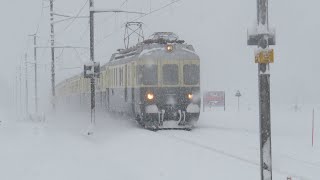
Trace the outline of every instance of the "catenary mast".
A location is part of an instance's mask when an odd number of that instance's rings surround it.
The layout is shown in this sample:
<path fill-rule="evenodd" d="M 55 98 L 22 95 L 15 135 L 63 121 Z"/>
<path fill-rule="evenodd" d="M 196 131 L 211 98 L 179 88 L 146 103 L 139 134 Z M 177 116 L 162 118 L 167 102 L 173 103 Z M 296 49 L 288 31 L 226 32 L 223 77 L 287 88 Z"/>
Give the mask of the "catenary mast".
<path fill-rule="evenodd" d="M 257 22 L 255 31 L 249 34 L 248 35 L 248 45 L 257 45 L 258 47 L 255 54 L 255 59 L 258 64 L 259 104 L 259 113 L 260 135 L 260 158 L 261 176 L 261 180 L 272 180 L 272 173 L 271 132 L 270 97 L 270 65 L 273 61 L 273 50 L 269 49 L 269 45 L 275 45 L 275 35 L 274 31 L 269 28 L 268 11 L 268 0 L 257 0 Z"/>
<path fill-rule="evenodd" d="M 54 111 L 55 109 L 55 76 L 55 50 L 54 45 L 55 47 L 54 34 L 54 19 L 53 4 L 54 0 L 50 0 L 50 27 L 51 31 L 50 35 L 51 39 L 51 79 L 52 97 L 52 107 Z"/>

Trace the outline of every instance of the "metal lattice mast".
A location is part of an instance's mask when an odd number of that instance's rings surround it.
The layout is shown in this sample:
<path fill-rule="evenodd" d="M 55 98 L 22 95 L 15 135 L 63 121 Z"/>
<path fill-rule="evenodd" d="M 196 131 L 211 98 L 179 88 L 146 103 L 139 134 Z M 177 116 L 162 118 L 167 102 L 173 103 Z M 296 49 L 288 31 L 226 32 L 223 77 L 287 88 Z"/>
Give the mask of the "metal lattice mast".
<path fill-rule="evenodd" d="M 258 64 L 259 104 L 259 113 L 260 135 L 260 158 L 261 176 L 261 180 L 272 180 L 272 167 L 271 128 L 270 101 L 270 68 L 269 64 L 273 62 L 273 50 L 269 50 L 269 45 L 275 45 L 275 34 L 269 29 L 268 18 L 268 0 L 257 0 L 257 25 L 256 30 L 253 34 L 248 34 L 248 45 L 257 45 L 258 47 L 255 57 Z"/>
<path fill-rule="evenodd" d="M 52 107 L 54 111 L 55 109 L 55 76 L 55 52 L 54 45 L 55 47 L 54 34 L 54 18 L 53 5 L 53 1 L 55 0 L 50 0 L 50 19 L 51 35 L 50 33 L 51 41 L 51 78 L 52 96 Z"/>

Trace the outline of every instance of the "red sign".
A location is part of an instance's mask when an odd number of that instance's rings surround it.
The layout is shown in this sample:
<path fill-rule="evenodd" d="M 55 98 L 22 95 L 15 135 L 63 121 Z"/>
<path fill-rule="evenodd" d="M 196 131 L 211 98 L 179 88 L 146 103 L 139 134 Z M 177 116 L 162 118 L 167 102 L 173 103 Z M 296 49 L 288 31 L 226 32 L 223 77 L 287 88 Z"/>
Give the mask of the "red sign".
<path fill-rule="evenodd" d="M 225 105 L 225 92 L 223 91 L 210 91 L 205 93 L 203 98 L 204 104 L 204 106 L 215 107 L 224 107 Z"/>

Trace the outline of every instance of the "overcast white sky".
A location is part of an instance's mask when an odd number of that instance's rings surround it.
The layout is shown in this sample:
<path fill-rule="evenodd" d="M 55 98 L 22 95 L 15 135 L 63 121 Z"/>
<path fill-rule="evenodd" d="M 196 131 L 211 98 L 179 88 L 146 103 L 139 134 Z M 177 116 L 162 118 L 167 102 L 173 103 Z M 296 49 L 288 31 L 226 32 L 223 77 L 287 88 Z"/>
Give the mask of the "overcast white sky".
<path fill-rule="evenodd" d="M 157 31 L 171 31 L 176 33 L 188 43 L 193 44 L 201 59 L 202 71 L 202 90 L 226 90 L 228 103 L 235 103 L 234 94 L 238 88 L 243 93 L 243 100 L 248 104 L 257 103 L 257 66 L 254 62 L 253 52 L 255 48 L 246 46 L 246 38 L 247 28 L 252 26 L 256 18 L 256 0 L 201 0 L 197 1 L 189 0 L 182 0 L 177 3 L 141 19 L 145 23 L 144 32 L 147 37 Z M 320 73 L 317 69 L 320 65 L 318 52 L 320 36 L 320 22 L 318 18 L 320 14 L 318 10 L 320 3 L 316 0 L 282 0 L 278 1 L 270 0 L 269 15 L 269 23 L 277 29 L 277 43 L 275 47 L 275 63 L 271 65 L 271 91 L 272 103 L 294 103 L 297 99 L 299 103 L 320 103 L 320 88 L 318 80 Z M 49 37 L 49 11 L 47 0 L 35 0 L 31 1 L 17 0 L 3 0 L 0 8 L 1 32 L 1 62 L 0 82 L 2 86 L 1 93 L 2 104 L 13 101 L 12 97 L 15 78 L 15 70 L 24 53 L 27 52 L 32 60 L 32 39 L 26 36 L 35 32 L 39 23 L 39 44 L 46 45 Z M 127 19 L 131 19 L 136 16 L 100 14 L 96 16 L 96 59 L 102 63 L 107 62 L 112 52 L 119 48 L 123 47 L 123 35 L 124 29 L 120 27 Z M 61 23 L 56 25 L 57 38 L 57 45 L 77 45 L 88 46 L 88 20 L 77 20 L 66 30 L 68 23 Z M 66 50 L 62 53 L 57 49 L 57 56 L 61 55 L 57 63 L 57 82 L 82 70 L 61 70 L 67 67 L 81 67 L 83 61 L 88 60 L 88 51 L 81 50 L 77 53 L 73 50 Z M 171 0 L 128 0 L 127 4 L 121 7 L 130 10 L 149 12 L 171 2 Z M 55 0 L 55 11 L 67 14 L 77 14 L 87 0 Z M 39 67 L 41 92 L 43 97 L 49 93 L 50 81 L 50 65 Z M 119 8 L 123 1 L 115 0 L 95 0 L 95 6 L 101 8 Z M 50 62 L 48 50 L 39 50 L 39 62 L 46 65 Z M 81 14 L 88 15 L 88 3 Z M 41 15 L 42 6 L 44 6 L 42 16 Z M 32 81 L 32 73 L 29 80 Z"/>

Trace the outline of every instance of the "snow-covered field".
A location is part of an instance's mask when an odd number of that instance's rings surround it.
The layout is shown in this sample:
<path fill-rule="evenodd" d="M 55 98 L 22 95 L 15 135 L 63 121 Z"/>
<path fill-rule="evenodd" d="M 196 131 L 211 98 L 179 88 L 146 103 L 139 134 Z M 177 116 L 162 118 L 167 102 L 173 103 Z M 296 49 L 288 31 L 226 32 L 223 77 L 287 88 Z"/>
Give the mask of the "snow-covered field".
<path fill-rule="evenodd" d="M 101 113 L 97 117 L 95 132 L 93 136 L 86 136 L 85 133 L 89 124 L 89 113 L 47 116 L 46 122 L 42 123 L 23 120 L 17 120 L 13 118 L 3 118 L 0 127 L 0 179 L 7 180 L 125 180 L 152 180 L 156 179 L 175 180 L 179 179 L 184 180 L 247 180 L 260 179 L 259 155 L 258 116 L 257 111 L 246 111 L 236 112 L 229 111 L 225 112 L 203 112 L 195 130 L 189 131 L 163 131 L 153 132 L 139 128 L 134 122 L 125 117 L 117 117 Z M 316 108 L 316 116 L 315 147 L 311 147 L 311 130 L 312 108 L 305 108 L 298 112 L 279 108 L 272 111 L 273 180 L 286 180 L 289 175 L 294 180 L 320 180 L 320 116 Z"/>

